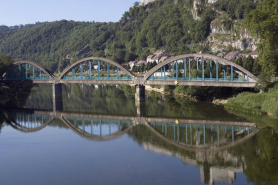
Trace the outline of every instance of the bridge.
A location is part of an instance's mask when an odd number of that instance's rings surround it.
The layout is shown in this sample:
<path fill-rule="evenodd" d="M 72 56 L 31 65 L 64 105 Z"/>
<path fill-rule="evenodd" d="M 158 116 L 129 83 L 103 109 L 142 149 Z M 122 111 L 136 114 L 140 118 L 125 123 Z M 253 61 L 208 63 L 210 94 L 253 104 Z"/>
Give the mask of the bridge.
<path fill-rule="evenodd" d="M 127 116 L 117 115 L 111 115 L 89 114 L 69 112 L 56 112 L 39 110 L 17 109 L 5 109 L 4 113 L 6 121 L 13 128 L 21 132 L 27 133 L 41 131 L 55 119 L 60 119 L 64 124 L 68 128 L 78 135 L 86 139 L 94 141 L 108 141 L 119 137 L 128 132 L 135 127 L 139 125 L 144 125 L 156 136 L 166 142 L 174 146 L 191 151 L 217 151 L 229 148 L 237 145 L 246 141 L 258 133 L 259 130 L 255 128 L 255 123 L 246 122 L 213 120 L 173 119 L 175 118 Z"/>
<path fill-rule="evenodd" d="M 0 74 L 4 82 L 39 83 L 46 83 L 53 84 L 53 95 L 54 97 L 58 96 L 60 89 L 58 84 L 69 83 L 107 84 L 119 84 L 136 85 L 136 100 L 140 101 L 144 100 L 145 90 L 145 85 L 171 85 L 194 86 L 234 87 L 246 87 L 253 88 L 258 80 L 258 78 L 253 74 L 239 65 L 223 58 L 208 54 L 186 54 L 170 58 L 160 63 L 148 71 L 144 76 L 138 77 L 118 63 L 106 58 L 98 57 L 90 57 L 82 59 L 69 66 L 61 73 L 59 77 L 55 77 L 51 72 L 42 66 L 34 62 L 28 61 L 19 61 L 15 62 L 6 68 L 5 71 Z"/>

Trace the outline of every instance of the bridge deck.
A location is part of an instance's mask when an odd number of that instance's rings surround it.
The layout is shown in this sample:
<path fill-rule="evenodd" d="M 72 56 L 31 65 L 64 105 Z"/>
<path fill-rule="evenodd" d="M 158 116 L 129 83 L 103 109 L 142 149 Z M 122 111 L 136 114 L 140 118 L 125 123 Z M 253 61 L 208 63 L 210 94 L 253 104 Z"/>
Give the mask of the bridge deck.
<path fill-rule="evenodd" d="M 176 85 L 176 80 L 147 80 L 144 84 L 143 82 L 142 84 L 140 80 L 110 80 L 99 80 L 91 79 L 93 80 L 85 79 L 80 79 L 64 80 L 60 80 L 54 79 L 56 80 L 7 80 L 4 82 L 11 83 L 20 83 L 41 84 L 64 84 L 68 83 L 85 84 L 115 84 L 113 85 L 121 84 L 130 85 L 134 84 L 141 85 Z M 199 81 L 185 81 L 179 80 L 177 85 L 184 86 L 203 86 L 224 87 L 240 87 L 253 88 L 256 84 L 256 82 L 252 82 L 232 81 Z"/>

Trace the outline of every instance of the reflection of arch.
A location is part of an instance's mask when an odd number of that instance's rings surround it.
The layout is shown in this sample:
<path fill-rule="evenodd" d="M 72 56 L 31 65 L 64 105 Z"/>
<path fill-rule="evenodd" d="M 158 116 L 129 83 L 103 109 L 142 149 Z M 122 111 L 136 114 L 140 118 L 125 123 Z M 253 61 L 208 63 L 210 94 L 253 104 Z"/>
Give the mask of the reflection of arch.
<path fill-rule="evenodd" d="M 119 137 L 127 132 L 132 129 L 135 125 L 136 124 L 133 124 L 124 130 L 123 131 L 119 131 L 115 133 L 108 135 L 100 136 L 96 135 L 92 135 L 86 132 L 82 132 L 84 131 L 80 129 L 77 127 L 73 127 L 75 126 L 63 117 L 59 118 L 62 120 L 64 124 L 68 126 L 71 130 L 80 136 L 85 138 L 89 140 L 98 141 L 107 141 L 115 139 Z"/>
<path fill-rule="evenodd" d="M 41 65 L 35 62 L 29 61 L 18 61 L 16 62 L 15 62 L 8 66 L 5 70 L 1 75 L 3 77 L 7 74 L 5 73 L 13 67 L 11 66 L 15 66 L 21 64 L 30 64 L 37 67 L 38 68 L 44 72 L 50 79 L 54 79 L 55 77 L 50 71 Z"/>
<path fill-rule="evenodd" d="M 215 151 L 224 150 L 235 146 L 239 144 L 243 143 L 248 140 L 252 137 L 256 135 L 260 130 L 256 130 L 251 133 L 248 135 L 230 144 L 223 146 L 215 148 L 211 148 L 195 147 L 183 143 L 179 143 L 179 144 L 175 141 L 171 139 L 167 138 L 166 138 L 152 127 L 147 123 L 145 123 L 146 127 L 150 129 L 154 134 L 166 142 L 171 144 L 179 148 L 184 149 L 190 151 Z"/>
<path fill-rule="evenodd" d="M 89 58 L 85 58 L 78 61 L 73 64 L 65 69 L 62 73 L 59 78 L 61 80 L 64 76 L 65 75 L 74 67 L 81 63 L 91 60 L 98 60 L 107 62 L 117 67 L 126 73 L 133 79 L 136 77 L 129 71 L 119 64 L 109 59 L 100 57 L 87 57 Z"/>
<path fill-rule="evenodd" d="M 44 123 L 38 127 L 34 128 L 27 128 L 19 124 L 14 121 L 9 119 L 8 115 L 4 112 L 5 118 L 8 122 L 8 124 L 14 128 L 15 129 L 19 131 L 27 133 L 36 132 L 44 128 L 54 120 L 54 117 L 50 117 L 52 118 L 49 120 L 45 123 Z"/>
<path fill-rule="evenodd" d="M 251 78 L 255 80 L 256 81 L 258 81 L 258 78 L 250 72 L 239 65 L 234 63 L 234 62 L 228 60 L 223 58 L 208 54 L 187 54 L 185 55 L 180 55 L 166 60 L 160 63 L 154 67 L 147 73 L 145 74 L 144 78 L 144 82 L 154 73 L 161 68 L 166 65 L 177 60 L 186 58 L 199 57 L 199 58 L 203 57 L 206 59 L 208 59 L 216 61 L 216 60 L 223 65 L 230 65 L 241 71 L 246 74 Z"/>

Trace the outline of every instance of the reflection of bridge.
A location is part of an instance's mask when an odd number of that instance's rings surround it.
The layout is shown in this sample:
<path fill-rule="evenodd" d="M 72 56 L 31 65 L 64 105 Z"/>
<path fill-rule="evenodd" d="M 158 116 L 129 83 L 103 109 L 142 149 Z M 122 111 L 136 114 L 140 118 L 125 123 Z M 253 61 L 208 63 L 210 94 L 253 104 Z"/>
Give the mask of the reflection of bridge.
<path fill-rule="evenodd" d="M 204 120 L 177 119 L 167 118 L 140 117 L 126 116 L 108 115 L 84 114 L 63 112 L 37 111 L 19 109 L 17 110 L 7 110 L 5 114 L 7 122 L 15 129 L 24 132 L 33 132 L 41 130 L 49 124 L 56 118 L 60 119 L 66 126 L 82 137 L 90 140 L 99 141 L 106 141 L 117 138 L 130 130 L 135 126 L 139 124 L 143 124 L 147 126 L 147 128 L 160 138 L 170 144 L 190 151 L 205 151 L 210 150 L 214 151 L 228 148 L 244 142 L 256 134 L 255 125 L 254 123 L 244 122 L 222 121 Z M 105 127 L 109 130 L 106 135 L 102 132 Z M 117 128 L 114 133 L 111 130 L 111 128 Z M 96 126 L 98 130 L 96 134 Z"/>
<path fill-rule="evenodd" d="M 137 77 L 118 63 L 108 59 L 99 57 L 91 57 L 80 60 L 70 66 L 57 78 L 48 70 L 36 63 L 28 61 L 18 61 L 9 66 L 1 75 L 5 81 L 15 81 L 37 83 L 48 83 L 56 85 L 66 83 L 80 83 L 103 84 L 131 84 L 136 85 L 136 100 L 144 100 L 144 85 L 173 85 L 196 86 L 208 86 L 231 87 L 254 87 L 257 81 L 257 77 L 242 67 L 226 59 L 206 54 L 187 54 L 171 58 L 159 64 L 151 69 L 142 77 Z M 166 70 L 168 70 L 171 75 L 166 76 Z M 57 90 L 54 86 L 54 95 Z M 226 71 L 228 67 L 230 71 Z M 226 76 L 228 72 L 230 76 Z M 92 65 L 97 66 L 92 68 Z"/>

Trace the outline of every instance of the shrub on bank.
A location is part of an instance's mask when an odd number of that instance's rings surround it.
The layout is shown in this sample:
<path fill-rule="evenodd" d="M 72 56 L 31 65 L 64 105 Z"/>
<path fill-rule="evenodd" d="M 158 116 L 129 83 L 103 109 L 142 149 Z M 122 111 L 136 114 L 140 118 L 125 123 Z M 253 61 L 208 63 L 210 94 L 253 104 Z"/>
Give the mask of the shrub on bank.
<path fill-rule="evenodd" d="M 230 99 L 226 105 L 225 106 L 226 108 L 240 110 L 253 113 L 260 114 L 268 114 L 278 119 L 278 84 L 275 84 L 274 87 L 270 88 L 268 92 L 266 93 L 260 93 L 262 94 L 256 93 L 244 92 L 239 94 L 239 95 L 234 98 Z"/>

